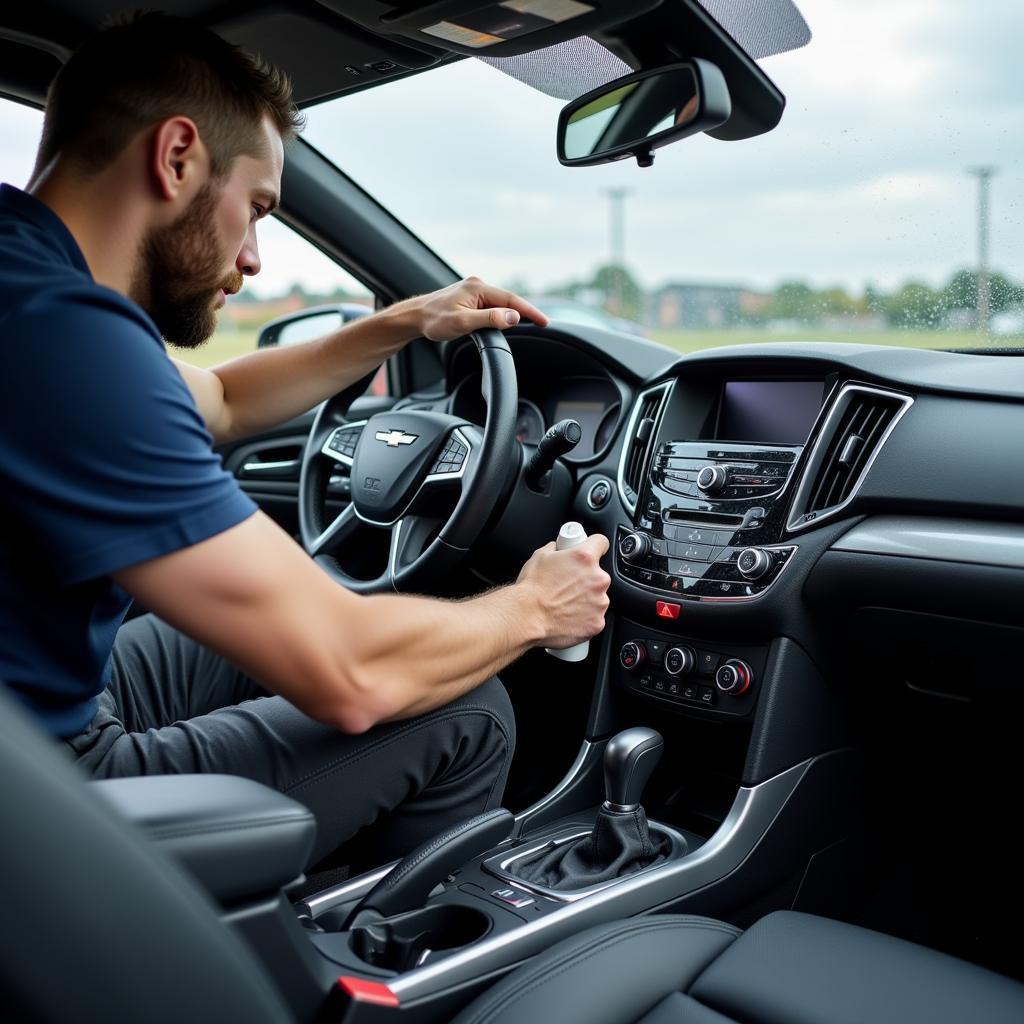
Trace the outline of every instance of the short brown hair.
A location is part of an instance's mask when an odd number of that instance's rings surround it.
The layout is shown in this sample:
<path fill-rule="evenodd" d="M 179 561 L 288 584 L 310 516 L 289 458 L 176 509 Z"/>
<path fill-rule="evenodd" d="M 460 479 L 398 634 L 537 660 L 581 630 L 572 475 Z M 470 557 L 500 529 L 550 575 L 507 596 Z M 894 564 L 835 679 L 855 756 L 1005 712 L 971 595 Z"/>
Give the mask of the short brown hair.
<path fill-rule="evenodd" d="M 214 177 L 226 175 L 238 154 L 257 155 L 260 123 L 268 115 L 286 142 L 302 128 L 303 118 L 293 102 L 291 81 L 280 69 L 234 46 L 198 23 L 154 12 L 141 13 L 99 31 L 74 52 L 50 85 L 34 178 L 58 155 L 69 157 L 89 172 L 97 172 L 114 160 L 140 131 L 178 114 L 193 119 L 209 154 Z"/>

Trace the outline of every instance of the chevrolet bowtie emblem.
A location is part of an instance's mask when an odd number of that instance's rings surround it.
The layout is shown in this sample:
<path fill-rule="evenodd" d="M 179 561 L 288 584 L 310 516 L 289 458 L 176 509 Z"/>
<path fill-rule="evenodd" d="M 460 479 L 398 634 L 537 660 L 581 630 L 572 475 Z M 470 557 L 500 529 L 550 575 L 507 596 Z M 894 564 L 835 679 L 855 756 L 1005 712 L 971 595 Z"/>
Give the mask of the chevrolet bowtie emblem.
<path fill-rule="evenodd" d="M 394 430 L 390 431 L 378 431 L 375 435 L 376 440 L 385 442 L 390 447 L 397 447 L 403 444 L 407 445 L 413 443 L 418 437 L 418 435 L 407 434 L 400 430 Z"/>

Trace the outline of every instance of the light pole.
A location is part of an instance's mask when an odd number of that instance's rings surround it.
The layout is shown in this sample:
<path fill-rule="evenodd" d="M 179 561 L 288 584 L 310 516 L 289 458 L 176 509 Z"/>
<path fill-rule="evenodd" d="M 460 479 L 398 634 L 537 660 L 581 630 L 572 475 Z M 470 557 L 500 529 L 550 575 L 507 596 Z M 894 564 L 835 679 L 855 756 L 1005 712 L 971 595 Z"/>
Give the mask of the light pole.
<path fill-rule="evenodd" d="M 977 282 L 977 326 L 979 333 L 987 335 L 989 331 L 991 299 L 991 283 L 989 265 L 989 199 L 990 181 L 998 169 L 992 166 L 976 166 L 968 169 L 967 173 L 978 178 L 978 259 Z"/>
<path fill-rule="evenodd" d="M 612 293 L 608 299 L 614 299 L 615 313 L 621 315 L 624 302 L 623 285 L 623 272 L 625 265 L 625 219 L 624 200 L 629 195 L 631 190 L 622 187 L 606 188 L 605 193 L 610 199 L 610 255 L 612 271 Z"/>

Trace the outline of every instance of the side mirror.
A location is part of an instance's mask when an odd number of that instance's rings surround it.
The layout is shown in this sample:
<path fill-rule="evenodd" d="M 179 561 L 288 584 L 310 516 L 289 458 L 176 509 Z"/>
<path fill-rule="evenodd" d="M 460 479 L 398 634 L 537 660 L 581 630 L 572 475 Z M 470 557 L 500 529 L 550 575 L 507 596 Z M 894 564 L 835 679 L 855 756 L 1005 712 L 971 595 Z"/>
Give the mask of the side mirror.
<path fill-rule="evenodd" d="M 259 334 L 257 348 L 300 344 L 323 336 L 336 330 L 344 324 L 372 313 L 371 308 L 355 303 L 341 303 L 311 307 L 276 318 L 264 325 Z"/>
<path fill-rule="evenodd" d="M 674 141 L 722 126 L 732 114 L 731 98 L 725 78 L 717 66 L 703 59 L 693 60 L 633 73 L 606 84 L 578 98 L 563 108 L 559 117 L 557 148 L 559 161 L 565 166 L 589 166 L 635 156 L 640 167 L 653 164 L 653 150 Z"/>

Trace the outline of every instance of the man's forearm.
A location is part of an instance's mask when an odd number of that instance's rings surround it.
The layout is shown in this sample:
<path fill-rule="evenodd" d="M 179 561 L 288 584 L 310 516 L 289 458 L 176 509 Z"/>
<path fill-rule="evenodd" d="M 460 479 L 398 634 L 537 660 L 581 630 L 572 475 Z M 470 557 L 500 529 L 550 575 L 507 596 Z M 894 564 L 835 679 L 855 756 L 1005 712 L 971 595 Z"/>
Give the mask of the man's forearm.
<path fill-rule="evenodd" d="M 272 428 L 308 410 L 374 370 L 416 335 L 415 298 L 397 304 L 371 316 L 357 320 L 320 339 L 301 345 L 262 349 L 214 367 L 212 371 L 219 379 L 223 389 L 223 409 L 219 420 L 210 426 L 217 443 L 244 438 Z"/>
<path fill-rule="evenodd" d="M 341 719 L 348 731 L 359 731 L 374 724 L 419 715 L 459 698 L 524 654 L 542 638 L 544 625 L 540 600 L 529 586 L 521 583 L 503 587 L 476 598 L 458 602 L 384 595 L 364 599 L 363 611 L 372 628 L 356 629 L 345 640 L 346 675 L 350 686 Z"/>

